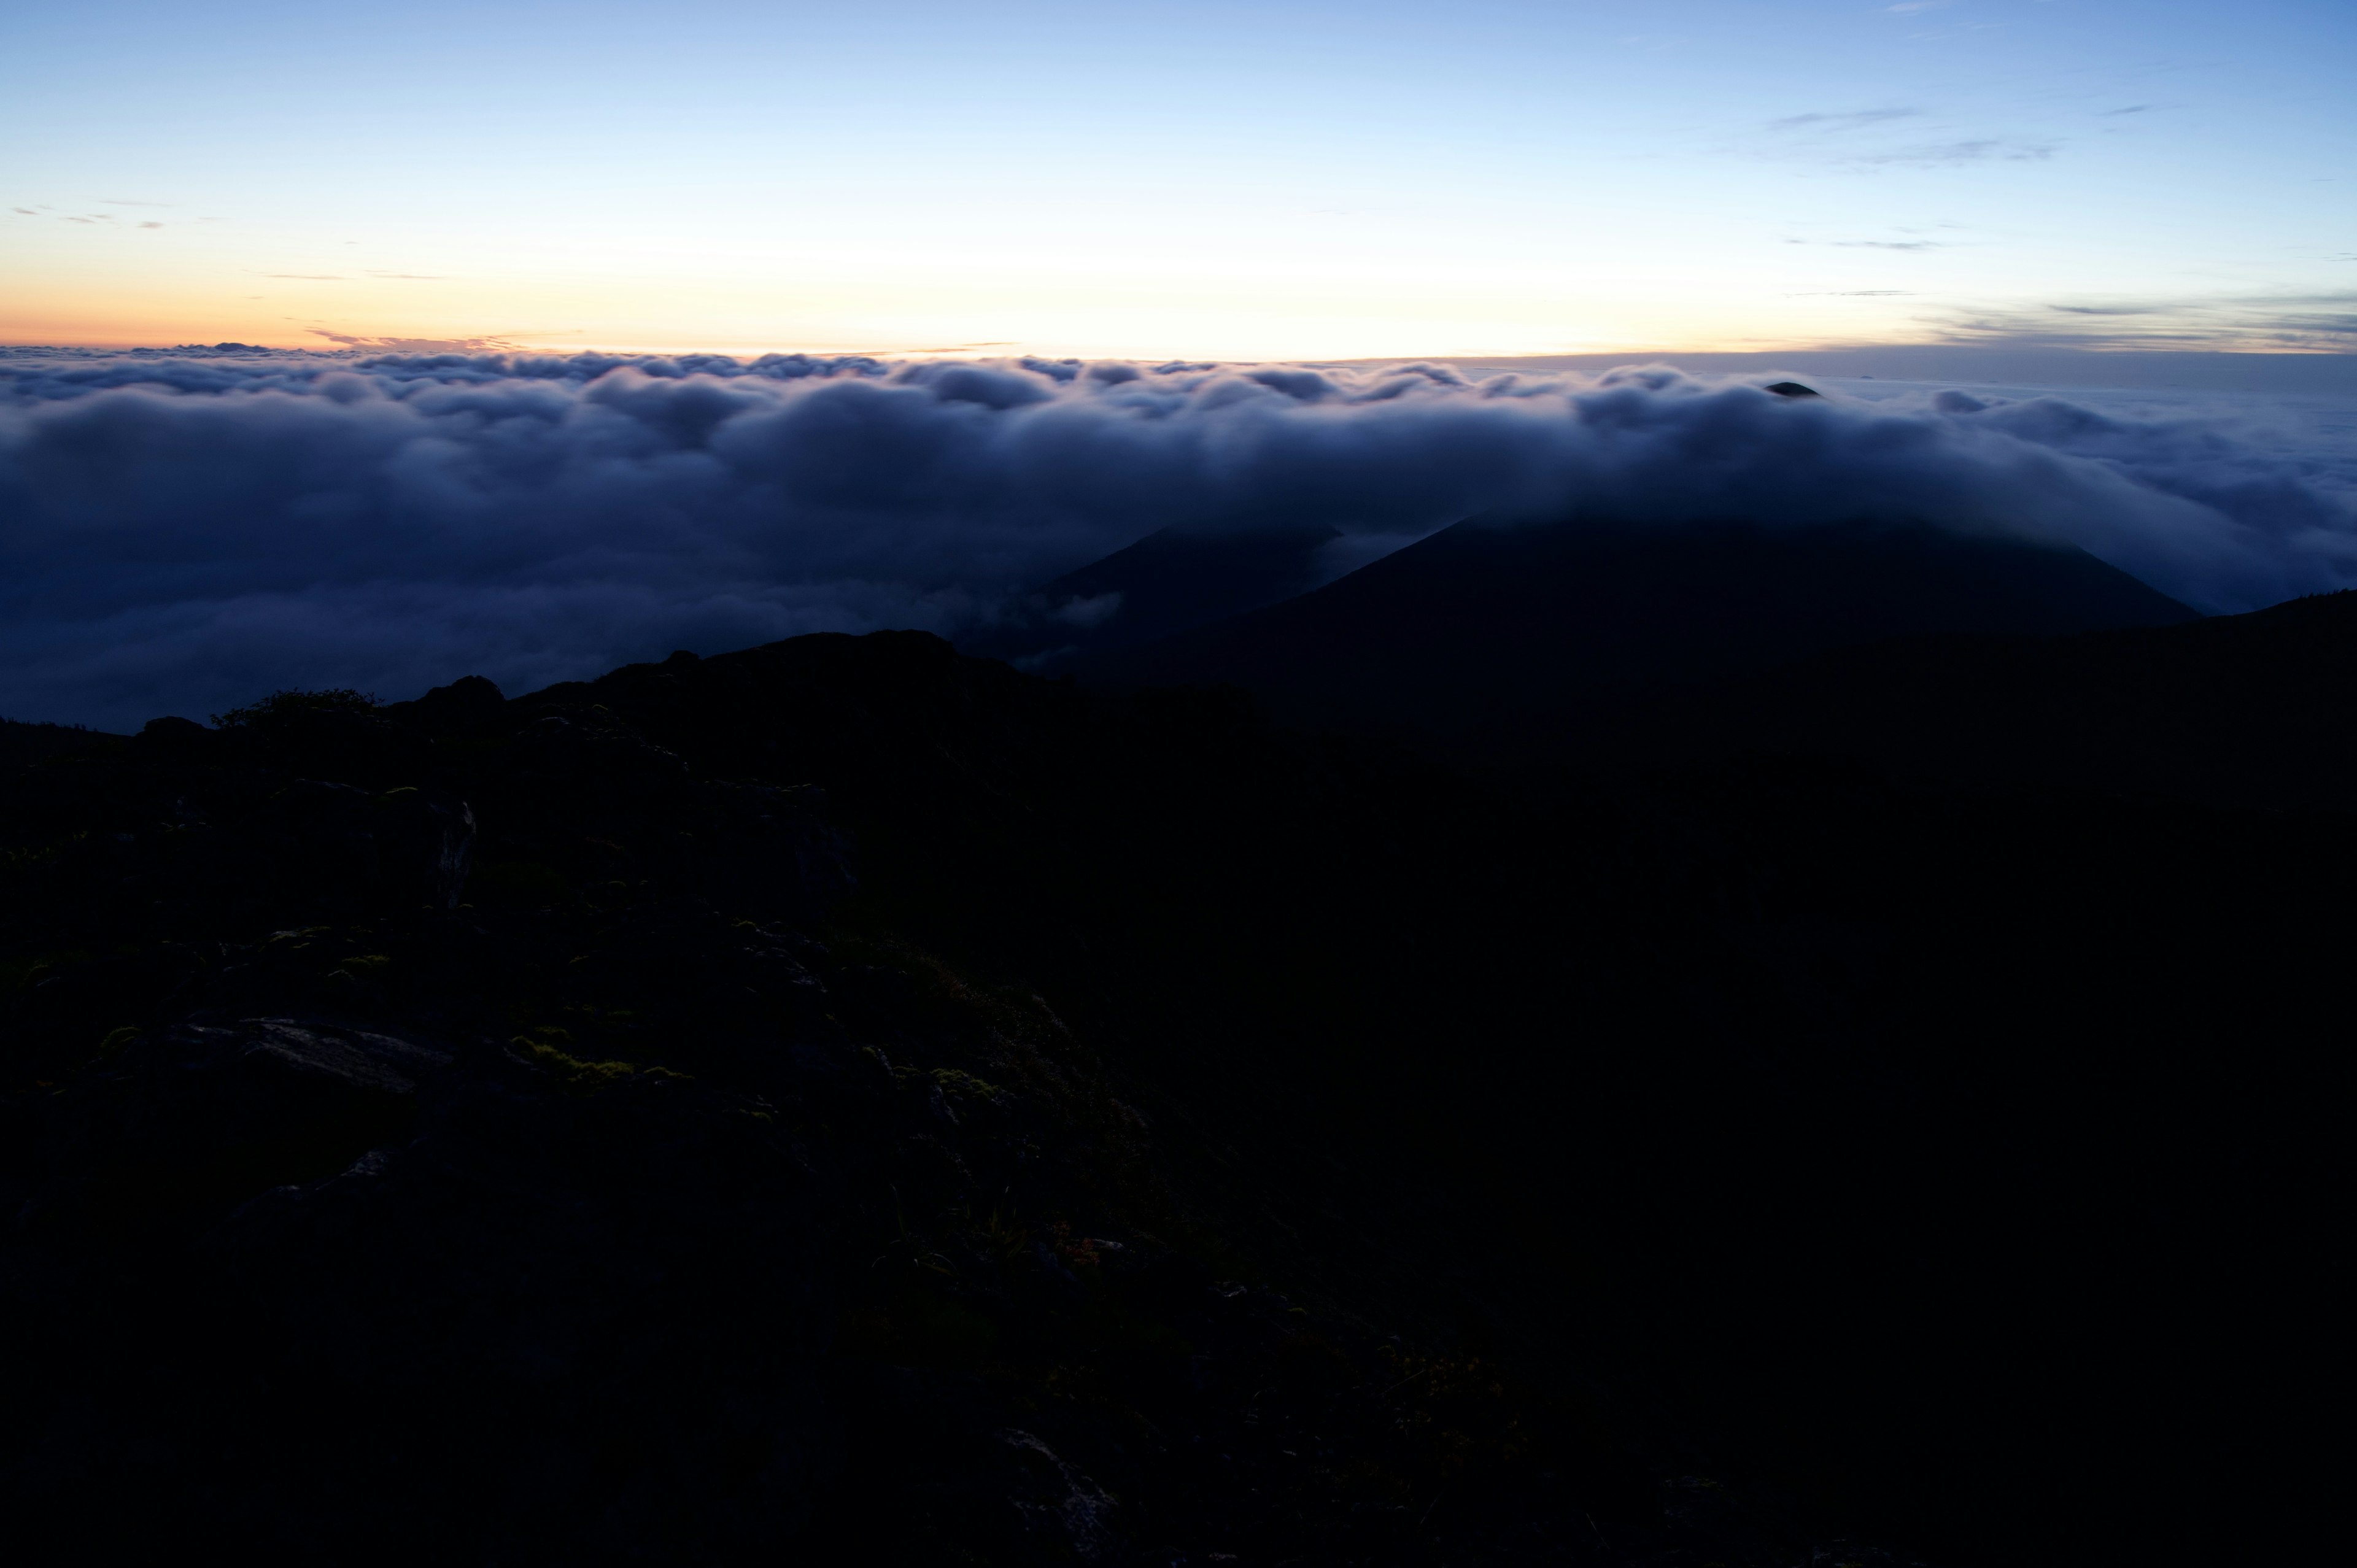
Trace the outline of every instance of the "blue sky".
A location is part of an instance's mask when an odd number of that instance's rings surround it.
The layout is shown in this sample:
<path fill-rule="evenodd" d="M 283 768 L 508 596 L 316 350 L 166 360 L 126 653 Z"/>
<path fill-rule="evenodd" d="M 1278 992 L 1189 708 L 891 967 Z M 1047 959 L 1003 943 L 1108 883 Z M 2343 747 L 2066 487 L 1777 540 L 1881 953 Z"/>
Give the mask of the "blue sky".
<path fill-rule="evenodd" d="M 1555 353 L 1975 338 L 2181 347 L 2345 349 L 2357 338 L 2357 19 L 2350 4 L 2160 5 L 2060 0 L 1858 4 L 834 5 L 161 5 L 16 6 L 0 27 L 0 341 L 78 343 L 499 341 L 559 347 L 1043 351 L 1247 358 Z"/>

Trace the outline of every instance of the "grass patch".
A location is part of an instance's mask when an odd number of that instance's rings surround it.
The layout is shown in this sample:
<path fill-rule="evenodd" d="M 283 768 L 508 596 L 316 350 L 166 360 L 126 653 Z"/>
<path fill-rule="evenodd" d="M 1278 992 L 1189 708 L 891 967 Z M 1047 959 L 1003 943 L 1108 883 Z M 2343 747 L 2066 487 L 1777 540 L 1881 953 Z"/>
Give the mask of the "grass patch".
<path fill-rule="evenodd" d="M 552 1027 L 536 1030 L 533 1036 L 517 1036 L 511 1044 L 530 1060 L 559 1075 L 567 1092 L 587 1095 L 632 1077 L 693 1081 L 688 1076 L 662 1067 L 643 1067 L 622 1059 L 586 1060 L 563 1048 L 575 1043 L 568 1031 Z"/>

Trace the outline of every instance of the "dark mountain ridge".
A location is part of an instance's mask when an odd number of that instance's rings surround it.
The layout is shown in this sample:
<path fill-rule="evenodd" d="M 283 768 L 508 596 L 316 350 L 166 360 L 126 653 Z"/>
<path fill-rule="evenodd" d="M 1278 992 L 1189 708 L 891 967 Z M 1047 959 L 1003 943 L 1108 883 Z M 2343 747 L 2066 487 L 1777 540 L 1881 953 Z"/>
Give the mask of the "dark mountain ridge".
<path fill-rule="evenodd" d="M 1398 735 L 1493 745 L 1521 726 L 1566 725 L 1669 691 L 1847 646 L 1912 634 L 1975 633 L 2037 636 L 2193 620 L 2197 613 L 2073 547 L 1886 521 L 1775 527 L 1732 521 L 1635 526 L 1578 521 L 1517 525 L 1475 519 L 1458 524 L 1303 596 L 1127 651 L 1104 653 L 1078 666 L 1084 678 L 1115 684 L 1230 683 L 1259 693 L 1308 719 Z"/>
<path fill-rule="evenodd" d="M 1562 738 L 1555 757 L 1653 767 L 1749 753 L 1854 757 L 1900 776 L 1983 788 L 2059 786 L 2268 811 L 2344 811 L 2357 802 L 2357 592 L 2343 591 L 2169 628 L 2131 628 L 2069 636 L 1907 638 L 1836 651 L 1673 695 L 1609 728 Z"/>
<path fill-rule="evenodd" d="M 1020 596 L 999 622 L 965 638 L 967 650 L 992 658 L 1064 660 L 1085 651 L 1128 648 L 1297 596 L 1317 585 L 1321 576 L 1320 551 L 1342 535 L 1329 525 L 1300 525 L 1222 531 L 1165 529 Z"/>
<path fill-rule="evenodd" d="M 78 749 L 99 741 L 123 738 L 79 726 L 0 719 L 0 770 L 12 770 L 39 758 Z"/>

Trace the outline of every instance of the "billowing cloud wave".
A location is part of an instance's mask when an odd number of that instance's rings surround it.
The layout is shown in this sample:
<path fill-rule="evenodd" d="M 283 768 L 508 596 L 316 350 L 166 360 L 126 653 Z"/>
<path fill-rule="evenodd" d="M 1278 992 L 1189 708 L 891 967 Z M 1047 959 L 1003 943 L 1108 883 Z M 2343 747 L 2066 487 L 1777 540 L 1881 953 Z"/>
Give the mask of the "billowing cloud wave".
<path fill-rule="evenodd" d="M 471 671 L 517 690 L 683 647 L 709 652 L 813 630 L 919 626 L 952 634 L 988 620 L 1002 598 L 1168 525 L 1222 529 L 1318 520 L 1345 531 L 1336 562 L 1347 564 L 1471 513 L 1677 520 L 1735 514 L 1792 526 L 1874 513 L 2067 538 L 2201 608 L 2232 611 L 2357 581 L 2357 516 L 2349 473 L 2312 455 L 2243 436 L 2224 416 L 2128 417 L 2053 397 L 1996 402 L 1955 392 L 1893 401 L 1791 400 L 1654 366 L 1589 377 L 1467 379 L 1429 364 L 1370 371 L 1029 360 L 887 364 L 863 359 L 265 353 L 227 347 L 198 353 L 0 355 L 0 714 L 126 726 L 163 711 L 201 715 L 280 685 L 351 684 L 395 698 Z"/>

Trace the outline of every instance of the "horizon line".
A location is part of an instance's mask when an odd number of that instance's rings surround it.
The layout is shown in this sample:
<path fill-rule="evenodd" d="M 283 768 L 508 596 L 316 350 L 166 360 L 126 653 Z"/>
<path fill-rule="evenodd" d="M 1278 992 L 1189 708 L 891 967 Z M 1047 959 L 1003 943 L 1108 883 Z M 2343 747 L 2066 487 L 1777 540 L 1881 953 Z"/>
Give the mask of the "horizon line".
<path fill-rule="evenodd" d="M 1962 341 L 1948 339 L 1840 341 L 1762 348 L 1641 347 L 1510 351 L 1448 350 L 1350 356 L 1198 355 L 1137 352 L 1079 352 L 1025 348 L 1016 342 L 920 348 L 838 348 L 792 344 L 712 346 L 603 343 L 547 344 L 513 341 L 494 334 L 477 338 L 387 339 L 380 343 L 331 345 L 250 343 L 230 338 L 212 342 L 64 342 L 0 338 L 0 350 L 111 353 L 247 350 L 340 358 L 422 353 L 651 356 L 703 355 L 749 360 L 774 354 L 835 359 L 917 360 L 942 358 L 985 360 L 1117 360 L 1143 363 L 1274 364 L 1344 367 L 1392 364 L 1614 360 L 1631 364 L 1683 359 L 1773 359 L 1780 356 L 1909 352 L 2049 354 L 2108 359 L 2188 357 L 2302 360 L 2357 360 L 2357 349 L 2191 347 L 2179 344 L 2058 343 L 2035 339 Z"/>

